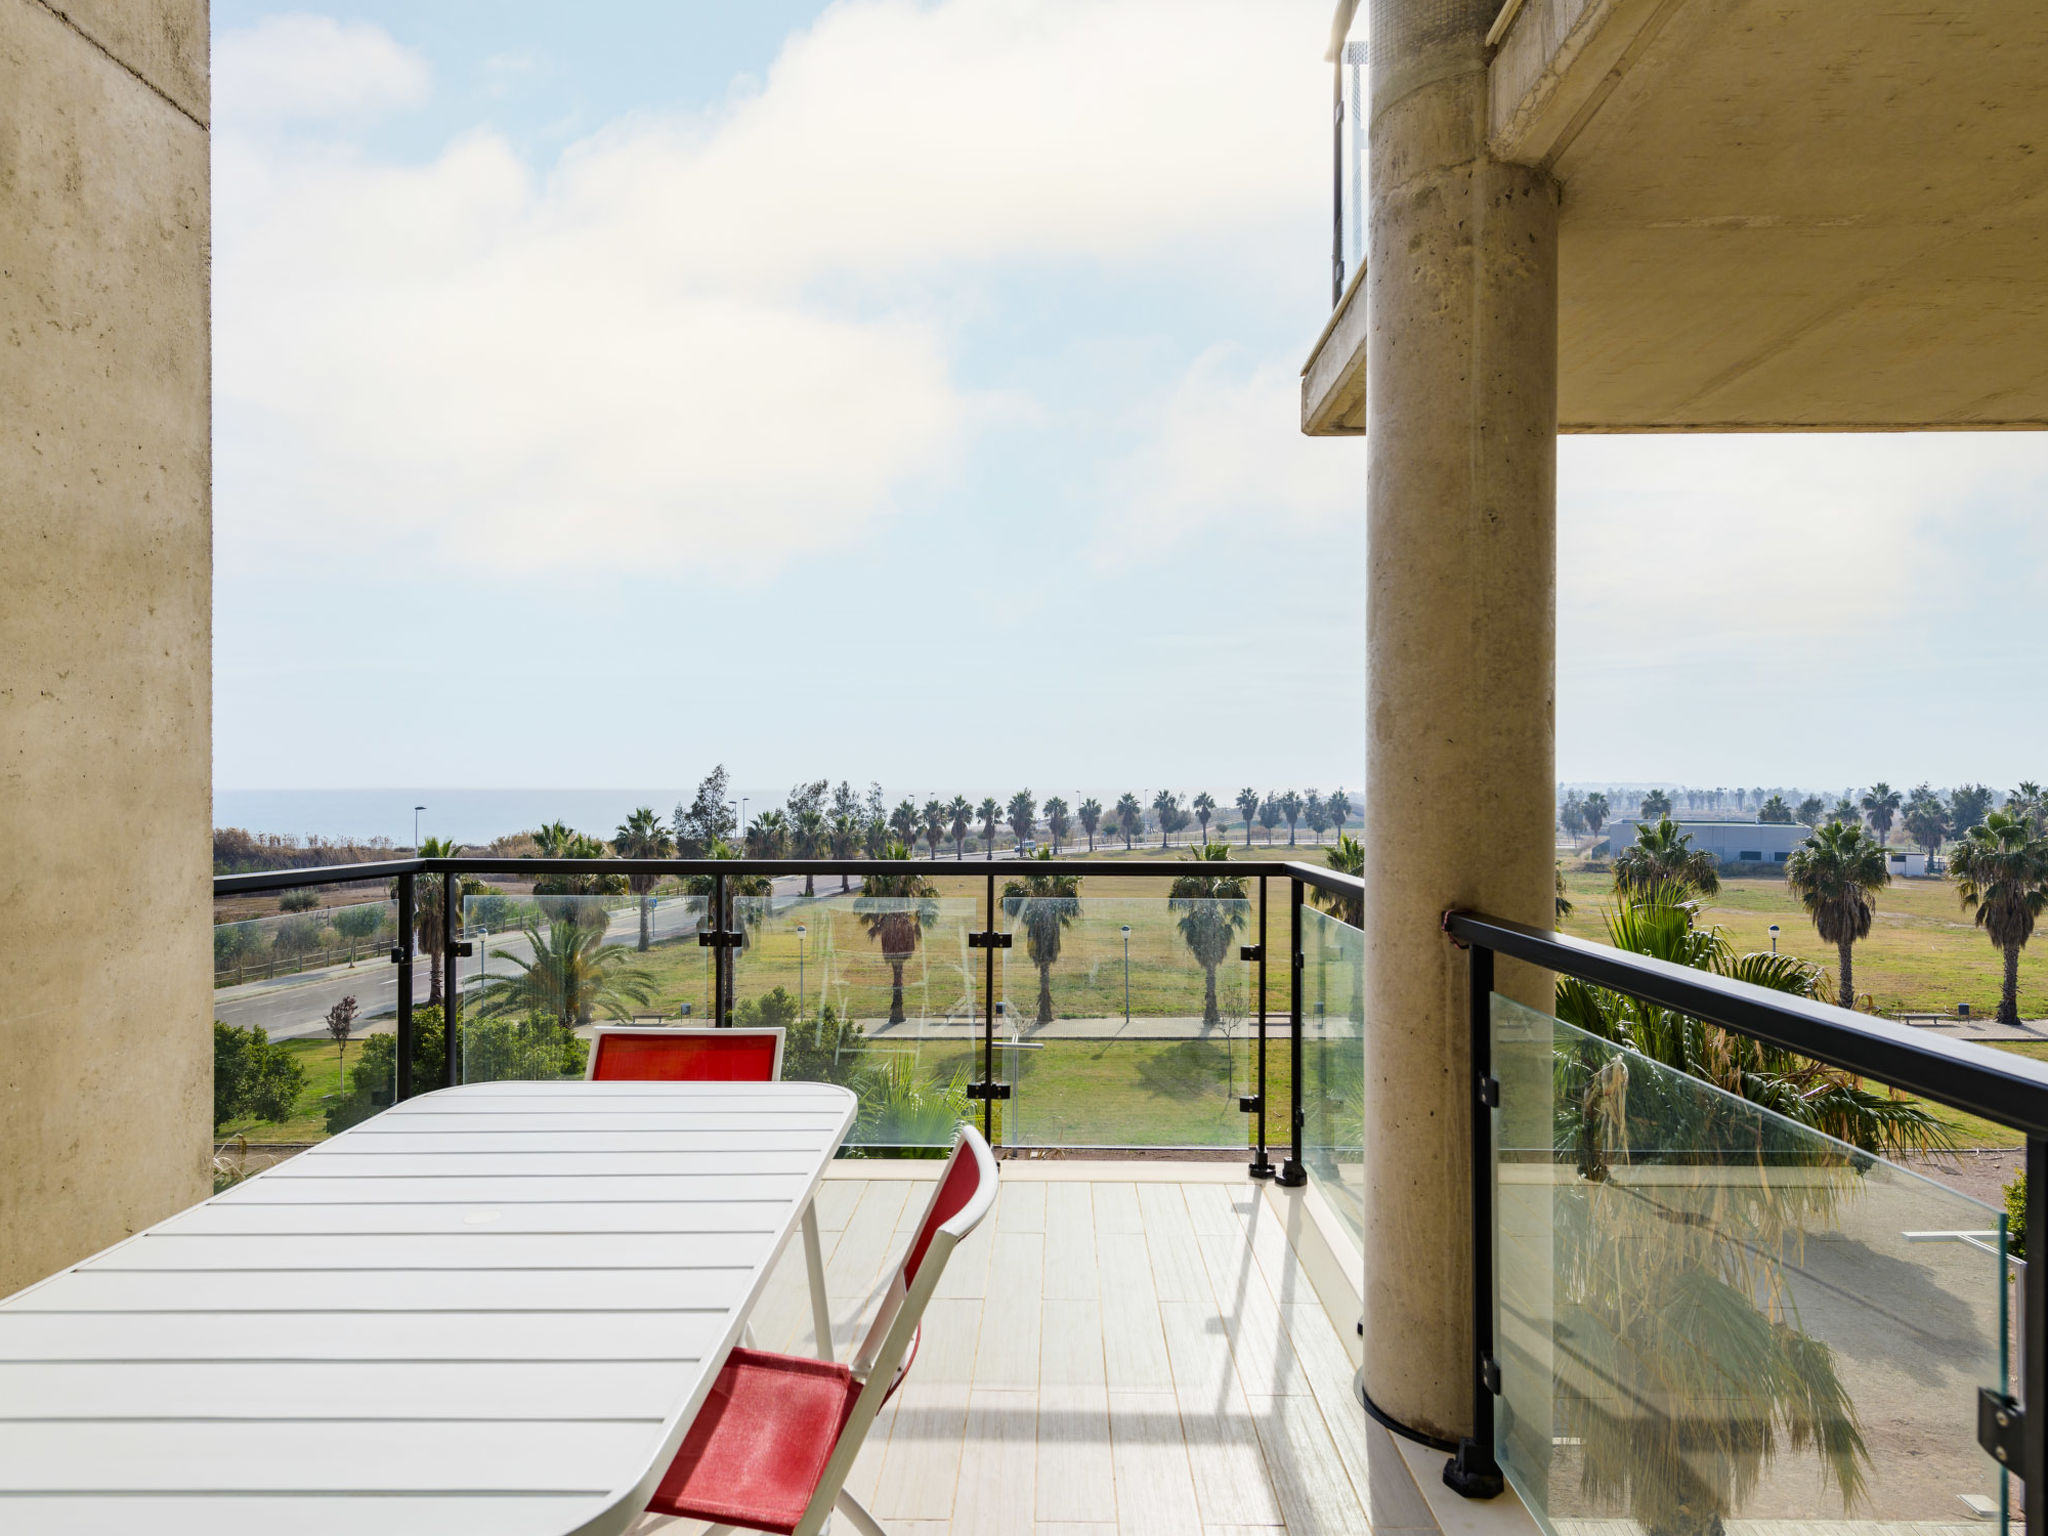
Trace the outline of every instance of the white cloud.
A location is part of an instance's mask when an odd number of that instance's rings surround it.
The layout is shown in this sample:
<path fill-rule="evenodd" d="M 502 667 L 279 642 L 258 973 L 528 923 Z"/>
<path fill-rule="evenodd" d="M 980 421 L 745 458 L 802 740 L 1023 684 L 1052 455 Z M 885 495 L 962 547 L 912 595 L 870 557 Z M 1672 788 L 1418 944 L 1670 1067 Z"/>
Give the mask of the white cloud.
<path fill-rule="evenodd" d="M 216 355 L 225 525 L 247 544 L 406 537 L 496 567 L 610 567 L 627 542 L 644 568 L 750 574 L 858 539 L 913 486 L 947 474 L 977 421 L 1017 406 L 964 385 L 936 281 L 897 297 L 892 281 L 908 273 L 970 280 L 1018 257 L 1137 263 L 1184 259 L 1195 235 L 1226 243 L 1314 202 L 1316 178 L 1274 176 L 1273 166 L 1315 163 L 1318 0 L 943 0 L 865 0 L 836 6 L 787 44 L 760 90 L 705 115 L 626 119 L 575 145 L 544 173 L 526 165 L 503 138 L 477 131 L 418 164 L 372 161 L 342 124 L 318 138 L 303 124 L 420 100 L 427 66 L 376 28 L 296 16 L 223 36 L 218 47 Z M 1294 416 L 1278 381 L 1264 380 L 1238 403 Z"/>
<path fill-rule="evenodd" d="M 1229 545 L 1248 529 L 1300 531 L 1365 519 L 1366 463 L 1364 439 L 1309 439 L 1299 432 L 1299 371 L 1277 363 L 1249 365 L 1214 350 L 1199 357 L 1166 394 L 1139 447 L 1120 463 L 1109 484 L 1113 504 L 1093 551 L 1098 566 L 1162 547 L 1204 541 Z"/>
<path fill-rule="evenodd" d="M 288 14 L 267 17 L 253 27 L 224 33 L 216 39 L 212 54 L 213 98 L 222 126 L 359 116 L 421 103 L 429 94 L 432 73 L 422 56 L 397 44 L 384 30 L 370 23 L 345 23 L 320 15 Z"/>

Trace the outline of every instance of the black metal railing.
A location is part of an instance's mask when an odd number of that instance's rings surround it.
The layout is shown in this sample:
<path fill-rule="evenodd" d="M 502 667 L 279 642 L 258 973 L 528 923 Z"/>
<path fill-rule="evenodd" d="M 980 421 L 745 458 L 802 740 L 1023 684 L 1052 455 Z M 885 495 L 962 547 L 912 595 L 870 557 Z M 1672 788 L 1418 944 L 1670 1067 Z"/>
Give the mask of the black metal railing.
<path fill-rule="evenodd" d="M 431 1085 L 413 1083 L 416 940 L 420 881 L 441 881 L 439 952 L 425 957 L 443 967 L 443 994 L 452 1010 L 460 990 L 455 961 L 472 950 L 460 934 L 461 882 L 464 876 L 515 878 L 618 876 L 651 882 L 671 878 L 709 884 L 708 926 L 698 932 L 698 943 L 712 953 L 713 1024 L 730 1025 L 735 1007 L 735 961 L 741 941 L 733 904 L 734 882 L 759 877 L 974 877 L 984 881 L 984 927 L 968 936 L 969 947 L 984 951 L 986 971 L 981 1012 L 981 1074 L 966 1087 L 971 1100 L 981 1104 L 984 1132 L 994 1138 L 996 1105 L 1011 1097 L 1012 1087 L 997 1075 L 995 958 L 1012 938 L 1002 927 L 998 879 L 1003 876 L 1045 872 L 1035 860 L 654 859 L 493 858 L 458 856 L 220 875 L 214 878 L 214 896 L 223 898 L 370 881 L 391 881 L 396 888 L 397 938 L 389 957 L 397 969 L 395 1099 L 402 1100 L 431 1087 L 455 1087 L 462 1077 L 455 1028 L 444 1020 L 443 1082 Z M 1172 881 L 1195 871 L 1257 882 L 1257 944 L 1241 946 L 1238 957 L 1254 966 L 1256 1090 L 1240 1097 L 1237 1106 L 1249 1119 L 1250 1174 L 1293 1188 L 1307 1183 L 1303 1107 L 1302 908 L 1312 888 L 1355 898 L 1363 891 L 1359 878 L 1295 860 L 1244 859 L 1198 871 L 1185 861 L 1073 857 L 1057 861 L 1061 873 Z M 1289 1099 L 1285 1159 L 1276 1167 L 1269 1156 L 1268 1053 L 1268 883 L 1285 880 L 1290 913 Z"/>
<path fill-rule="evenodd" d="M 1496 1347 L 1495 1245 L 1500 1229 L 1494 1204 L 1493 1135 L 1502 1095 L 1492 1051 L 1496 956 L 1581 981 L 1987 1120 L 2024 1135 L 2028 1233 L 2048 1230 L 2042 1203 L 2048 1180 L 2048 1064 L 1927 1033 L 1910 1026 L 1568 936 L 1464 911 L 1447 912 L 1442 924 L 1451 941 L 1468 950 L 1471 1067 L 1473 1434 L 1458 1446 L 1444 1476 L 1447 1483 L 1477 1497 L 1501 1491 L 1502 1472 L 1495 1455 L 1495 1417 L 1501 1377 Z M 2048 1407 L 2033 1415 L 2031 1407 L 2048 1404 L 2048 1284 L 2024 1284 L 2017 1398 L 1997 1388 L 1980 1389 L 1976 1440 L 1997 1464 L 2039 1489 L 2048 1464 Z"/>

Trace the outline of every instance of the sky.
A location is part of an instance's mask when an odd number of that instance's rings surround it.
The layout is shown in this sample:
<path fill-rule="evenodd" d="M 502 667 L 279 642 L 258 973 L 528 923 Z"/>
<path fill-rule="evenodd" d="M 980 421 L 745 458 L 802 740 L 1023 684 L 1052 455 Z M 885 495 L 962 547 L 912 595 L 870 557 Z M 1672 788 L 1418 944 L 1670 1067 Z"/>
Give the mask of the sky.
<path fill-rule="evenodd" d="M 926 791 L 1363 783 L 1365 442 L 1299 436 L 1298 370 L 1328 311 L 1328 0 L 673 0 L 581 6 L 417 1 L 297 10 L 215 0 L 214 23 L 215 777 L 222 789 L 690 784 L 719 760 L 745 785 L 840 777 Z M 1893 784 L 2048 777 L 2039 598 L 2048 588 L 2048 442 L 2035 435 L 1564 438 L 1560 443 L 1558 777 L 1603 782 Z"/>

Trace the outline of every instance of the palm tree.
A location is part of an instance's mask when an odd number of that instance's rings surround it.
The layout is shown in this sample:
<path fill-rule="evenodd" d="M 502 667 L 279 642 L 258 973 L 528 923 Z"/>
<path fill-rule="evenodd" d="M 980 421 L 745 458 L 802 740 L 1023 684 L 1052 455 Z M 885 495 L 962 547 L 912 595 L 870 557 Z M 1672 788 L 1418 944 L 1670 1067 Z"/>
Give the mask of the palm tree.
<path fill-rule="evenodd" d="M 1276 802 L 1281 813 L 1286 819 L 1289 830 L 1289 846 L 1294 846 L 1296 842 L 1296 825 L 1305 807 L 1305 802 L 1299 793 L 1290 789 L 1281 795 Z"/>
<path fill-rule="evenodd" d="M 1791 853 L 1786 865 L 1787 882 L 1811 916 L 1821 940 L 1837 945 L 1839 958 L 1837 989 L 1840 1005 L 1855 1008 L 1852 956 L 1852 945 L 1869 934 L 1873 915 L 1873 893 L 1891 883 L 1883 846 L 1856 824 L 1835 820 L 1816 830 Z"/>
<path fill-rule="evenodd" d="M 1363 927 L 1363 899 L 1361 893 L 1329 891 L 1318 888 L 1312 892 L 1311 899 L 1315 906 L 1353 927 Z M 1325 851 L 1325 861 L 1334 871 L 1363 878 L 1363 847 L 1361 842 L 1348 834 L 1340 833 L 1336 842 Z"/>
<path fill-rule="evenodd" d="M 1119 799 L 1114 809 L 1117 828 L 1122 833 L 1127 851 L 1131 850 L 1133 838 L 1142 825 L 1143 815 L 1142 806 L 1134 793 L 1126 792 Z"/>
<path fill-rule="evenodd" d="M 824 811 L 818 805 L 806 805 L 795 814 L 791 826 L 791 844 L 796 857 L 803 859 L 814 859 L 820 857 L 826 845 L 826 820 Z M 804 877 L 806 898 L 815 895 L 815 876 L 807 872 Z"/>
<path fill-rule="evenodd" d="M 757 815 L 746 833 L 745 840 L 749 857 L 764 859 L 780 858 L 786 855 L 790 831 L 789 822 L 784 812 L 778 809 L 769 809 Z"/>
<path fill-rule="evenodd" d="M 1216 983 L 1217 968 L 1232 952 L 1237 937 L 1251 921 L 1244 877 L 1214 871 L 1214 865 L 1228 862 L 1229 846 L 1221 843 L 1189 849 L 1190 860 L 1205 867 L 1205 872 L 1177 876 L 1169 890 L 1169 911 L 1178 915 L 1177 926 L 1185 944 L 1205 974 L 1204 1027 L 1214 1027 L 1221 1022 Z"/>
<path fill-rule="evenodd" d="M 2033 837 L 2048 835 L 2048 795 L 2044 793 L 2041 785 L 2034 781 L 2022 781 L 2010 795 L 2005 809 L 2009 814 L 2023 818 L 2028 822 Z"/>
<path fill-rule="evenodd" d="M 964 841 L 973 823 L 975 811 L 973 805 L 962 795 L 955 794 L 947 809 L 949 831 L 956 853 L 956 862 L 964 862 Z"/>
<path fill-rule="evenodd" d="M 1340 786 L 1325 799 L 1325 809 L 1331 828 L 1341 834 L 1345 825 L 1351 814 L 1353 808 L 1347 792 Z"/>
<path fill-rule="evenodd" d="M 1002 809 L 998 801 L 990 795 L 981 801 L 977 811 L 986 859 L 993 860 L 997 831 L 1001 823 Z"/>
<path fill-rule="evenodd" d="M 1794 823 L 1817 827 L 1825 817 L 1825 803 L 1819 795 L 1809 795 L 1801 800 L 1794 812 Z"/>
<path fill-rule="evenodd" d="M 1054 1016 L 1049 973 L 1060 956 L 1064 931 L 1077 920 L 1081 912 L 1081 876 L 1049 869 L 1006 881 L 1003 889 L 1004 907 L 1013 932 L 1021 926 L 1026 936 L 1028 953 L 1040 976 L 1035 1024 L 1041 1025 L 1052 1023 Z M 1050 849 L 1041 849 L 1037 860 L 1051 865 L 1054 859 Z"/>
<path fill-rule="evenodd" d="M 1895 817 L 1901 807 L 1902 795 L 1881 780 L 1861 797 L 1860 807 L 1880 846 L 1886 844 Z"/>
<path fill-rule="evenodd" d="M 1606 826 L 1610 813 L 1609 800 L 1603 792 L 1595 791 L 1587 794 L 1582 804 L 1582 815 L 1584 824 L 1590 836 L 1596 843 Z"/>
<path fill-rule="evenodd" d="M 1780 1255 L 1797 1252 L 1797 1233 L 1842 1200 L 1863 1167 L 1856 1155 L 1731 1102 L 1743 1099 L 1869 1153 L 1895 1155 L 1950 1147 L 1948 1130 L 1914 1102 L 1867 1089 L 1854 1076 L 1572 978 L 1557 985 L 1556 1017 L 1605 1043 L 1562 1037 L 1555 1047 L 1556 1146 L 1567 1158 L 1576 1147 L 1579 1175 L 1559 1197 L 1572 1213 L 1557 1223 L 1555 1316 L 1581 1363 L 1558 1372 L 1558 1426 L 1579 1441 L 1588 1474 L 1599 1468 L 1603 1498 L 1625 1498 L 1635 1528 L 1670 1536 L 1716 1533 L 1780 1441 L 1820 1448 L 1823 1474 L 1854 1505 L 1871 1458 L 1828 1345 L 1800 1331 Z M 1804 997 L 1825 996 L 1825 973 L 1808 962 L 1768 953 L 1736 954 L 1719 929 L 1701 929 L 1684 889 L 1663 885 L 1606 915 L 1615 947 Z M 1663 1170 L 1655 1203 L 1610 1173 L 1632 1145 L 1689 1150 Z M 1723 1089 L 1718 1095 L 1687 1088 L 1679 1073 Z M 1751 1166 L 1749 1182 L 1728 1180 L 1728 1163 Z M 1617 1415 L 1616 1400 L 1638 1406 Z"/>
<path fill-rule="evenodd" d="M 1161 849 L 1167 848 L 1169 834 L 1178 825 L 1183 814 L 1178 796 L 1172 790 L 1162 789 L 1152 798 L 1151 807 L 1155 814 L 1161 835 Z"/>
<path fill-rule="evenodd" d="M 588 1025 L 600 1010 L 612 1018 L 626 1018 L 629 1004 L 645 1007 L 655 994 L 653 977 L 626 964 L 626 950 L 606 943 L 604 927 L 571 922 L 553 922 L 544 931 L 536 922 L 522 926 L 527 952 L 524 956 L 513 950 L 493 951 L 494 957 L 509 963 L 514 972 L 488 978 L 480 996 L 480 1011 L 489 1014 L 523 1014 L 531 1021 L 551 1019 L 563 1027 Z"/>
<path fill-rule="evenodd" d="M 1939 853 L 1949 828 L 1947 805 L 1928 784 L 1924 783 L 1912 791 L 1902 812 L 1902 823 L 1907 834 L 1931 859 Z"/>
<path fill-rule="evenodd" d="M 1273 833 L 1282 818 L 1281 804 L 1274 798 L 1269 795 L 1260 807 L 1258 817 L 1261 827 L 1265 830 L 1267 845 L 1271 846 L 1273 839 Z"/>
<path fill-rule="evenodd" d="M 1788 825 L 1793 824 L 1794 818 L 1792 810 L 1781 794 L 1773 793 L 1758 811 L 1758 823 L 1763 824 L 1773 824 Z"/>
<path fill-rule="evenodd" d="M 1029 840 L 1036 822 L 1036 803 L 1028 788 L 1015 793 L 1007 804 L 1006 819 L 1019 850 Z"/>
<path fill-rule="evenodd" d="M 887 829 L 906 849 L 914 847 L 917 840 L 920 819 L 916 805 L 911 799 L 905 798 L 896 806 L 887 819 Z M 890 856 L 883 852 L 880 857 Z"/>
<path fill-rule="evenodd" d="M 936 859 L 936 849 L 948 836 L 948 809 L 945 803 L 935 797 L 928 800 L 923 809 L 923 829 L 929 857 Z"/>
<path fill-rule="evenodd" d="M 1043 811 L 1051 843 L 1051 851 L 1057 855 L 1062 840 L 1072 828 L 1068 805 L 1061 797 L 1051 797 L 1044 802 Z"/>
<path fill-rule="evenodd" d="M 1088 840 L 1088 851 L 1092 854 L 1095 850 L 1096 835 L 1103 818 L 1103 808 L 1098 800 L 1091 797 L 1084 800 L 1078 808 L 1077 815 Z"/>
<path fill-rule="evenodd" d="M 1213 796 L 1205 791 L 1197 794 L 1191 802 L 1191 808 L 1200 828 L 1203 845 L 1207 846 L 1209 841 L 1208 826 L 1217 809 L 1217 803 Z"/>
<path fill-rule="evenodd" d="M 861 823 L 855 815 L 842 810 L 834 813 L 827 834 L 832 857 L 836 859 L 850 859 L 854 857 L 861 841 Z M 842 893 L 850 891 L 850 876 L 845 870 L 841 871 Z"/>
<path fill-rule="evenodd" d="M 1668 817 L 1674 807 L 1667 792 L 1661 789 L 1652 789 L 1643 796 L 1639 808 L 1639 815 L 1646 821 L 1653 816 Z"/>
<path fill-rule="evenodd" d="M 2003 978 L 1998 1017 L 2001 1024 L 2019 1025 L 2018 970 L 2020 950 L 2027 944 L 2044 909 L 2048 909 L 2048 841 L 2037 834 L 2026 817 L 1993 810 L 1956 845 L 1949 862 L 1962 906 L 2004 954 Z"/>
<path fill-rule="evenodd" d="M 1315 835 L 1317 846 L 1321 845 L 1324 832 L 1330 825 L 1328 809 L 1318 792 L 1311 790 L 1305 794 L 1304 818 Z"/>
<path fill-rule="evenodd" d="M 620 858 L 634 860 L 667 858 L 673 855 L 675 846 L 672 834 L 657 813 L 650 807 L 643 806 L 632 811 L 615 833 L 614 848 Z M 647 872 L 634 872 L 627 876 L 629 890 L 639 898 L 639 921 L 638 950 L 645 953 L 651 949 L 653 901 L 652 894 L 660 876 Z"/>
<path fill-rule="evenodd" d="M 1555 919 L 1560 921 L 1571 914 L 1574 909 L 1574 903 L 1569 899 L 1565 877 L 1561 862 L 1555 865 Z"/>
<path fill-rule="evenodd" d="M 865 876 L 854 908 L 870 938 L 879 945 L 892 973 L 892 990 L 889 1023 L 898 1025 L 906 1020 L 903 999 L 903 966 L 914 956 L 923 931 L 935 925 L 939 910 L 936 887 L 927 879 L 907 873 L 873 873 Z M 906 843 L 892 841 L 882 853 L 883 860 L 906 861 L 912 856 Z"/>
<path fill-rule="evenodd" d="M 1616 855 L 1613 868 L 1616 891 L 1626 894 L 1641 894 L 1668 883 L 1678 882 L 1697 894 L 1706 895 L 1717 893 L 1719 860 L 1709 851 L 1692 849 L 1690 835 L 1685 833 L 1666 815 L 1654 827 L 1638 822 L 1636 843 Z"/>
<path fill-rule="evenodd" d="M 1262 798 L 1256 789 L 1247 787 L 1240 790 L 1235 799 L 1235 807 L 1243 818 L 1245 830 L 1245 845 L 1248 849 L 1252 843 L 1252 828 L 1261 808 Z"/>

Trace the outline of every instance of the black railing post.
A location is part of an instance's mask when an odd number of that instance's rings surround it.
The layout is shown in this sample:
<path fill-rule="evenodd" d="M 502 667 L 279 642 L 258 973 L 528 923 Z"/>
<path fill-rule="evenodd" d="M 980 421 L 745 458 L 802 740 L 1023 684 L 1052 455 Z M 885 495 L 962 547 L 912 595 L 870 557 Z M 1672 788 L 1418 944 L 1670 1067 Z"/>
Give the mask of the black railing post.
<path fill-rule="evenodd" d="M 1290 880 L 1291 939 L 1290 1032 L 1290 1152 L 1276 1179 L 1283 1187 L 1298 1187 L 1306 1184 L 1308 1178 L 1303 1156 L 1305 1117 L 1303 1102 L 1304 1061 L 1302 996 L 1305 961 L 1303 950 L 1303 882 L 1297 877 Z"/>
<path fill-rule="evenodd" d="M 2021 1351 L 2021 1386 L 2025 1445 L 2021 1471 L 2025 1486 L 2025 1506 L 2029 1520 L 2035 1515 L 2034 1505 L 2048 1496 L 2048 1259 L 2048 1238 L 2035 1237 L 2035 1233 L 2048 1233 L 2048 1140 L 2029 1135 L 2026 1154 L 2026 1214 L 2029 1251 L 2027 1276 L 2022 1284 Z"/>
<path fill-rule="evenodd" d="M 443 874 L 441 953 L 437 960 L 442 969 L 443 1021 L 445 1047 L 444 1086 L 453 1088 L 461 1082 L 460 1040 L 458 998 L 459 976 L 456 962 L 458 955 L 458 905 L 460 898 L 460 877 L 449 871 Z"/>
<path fill-rule="evenodd" d="M 1495 1394 L 1500 1390 L 1499 1368 L 1494 1353 L 1492 1111 L 1499 1101 L 1499 1086 L 1491 1071 L 1491 1000 L 1494 984 L 1494 952 L 1475 942 L 1468 950 L 1468 1025 L 1473 1098 L 1470 1113 L 1470 1219 L 1471 1223 L 1472 1431 L 1445 1466 L 1444 1483 L 1466 1498 L 1492 1498 L 1501 1492 L 1505 1482 L 1494 1455 Z"/>
<path fill-rule="evenodd" d="M 984 1025 L 984 1069 L 981 1082 L 985 1089 L 991 1089 L 996 1080 L 993 1068 L 996 951 L 994 936 L 998 930 L 995 875 L 990 872 L 986 882 L 986 930 L 988 938 L 985 948 Z M 984 1139 L 994 1146 L 993 1119 L 994 1096 L 991 1090 L 983 1099 Z"/>
<path fill-rule="evenodd" d="M 412 1096 L 414 1090 L 412 1067 L 415 1033 L 413 1010 L 413 946 L 416 917 L 415 876 L 410 872 L 398 875 L 398 941 L 392 952 L 392 961 L 397 966 L 396 1073 L 393 1101 L 402 1101 Z"/>
<path fill-rule="evenodd" d="M 731 1023 L 731 955 L 726 941 L 728 936 L 728 894 L 726 877 L 722 873 L 714 876 L 714 983 L 713 1020 L 715 1027 L 729 1027 Z"/>
<path fill-rule="evenodd" d="M 1253 951 L 1256 965 L 1257 1021 L 1256 1151 L 1248 1171 L 1252 1178 L 1273 1178 L 1277 1170 L 1268 1156 L 1267 985 L 1267 932 L 1268 878 L 1260 875 L 1258 883 L 1258 939 Z"/>

